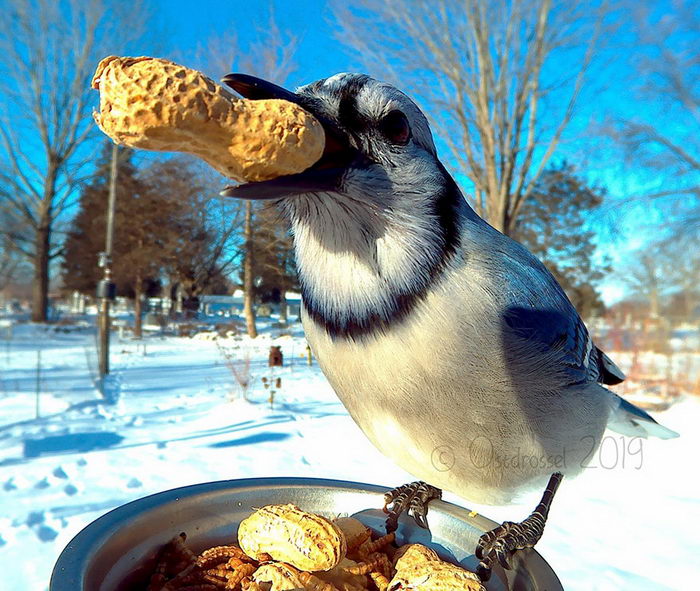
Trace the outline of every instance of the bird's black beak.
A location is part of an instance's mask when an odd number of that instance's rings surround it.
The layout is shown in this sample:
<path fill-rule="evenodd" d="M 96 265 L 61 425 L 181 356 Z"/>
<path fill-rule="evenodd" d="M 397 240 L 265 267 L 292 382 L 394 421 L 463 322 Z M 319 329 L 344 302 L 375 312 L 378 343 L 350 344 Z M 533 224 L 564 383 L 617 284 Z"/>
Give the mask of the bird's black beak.
<path fill-rule="evenodd" d="M 267 199 L 280 199 L 306 193 L 339 191 L 342 185 L 342 178 L 348 167 L 360 157 L 359 152 L 350 146 L 345 135 L 336 124 L 315 109 L 299 95 L 267 81 L 248 75 L 235 73 L 224 76 L 221 80 L 243 97 L 250 100 L 279 99 L 288 101 L 299 105 L 316 117 L 323 127 L 326 137 L 323 155 L 313 166 L 301 173 L 279 177 L 271 180 L 226 187 L 220 195 L 238 198 L 262 200 Z"/>

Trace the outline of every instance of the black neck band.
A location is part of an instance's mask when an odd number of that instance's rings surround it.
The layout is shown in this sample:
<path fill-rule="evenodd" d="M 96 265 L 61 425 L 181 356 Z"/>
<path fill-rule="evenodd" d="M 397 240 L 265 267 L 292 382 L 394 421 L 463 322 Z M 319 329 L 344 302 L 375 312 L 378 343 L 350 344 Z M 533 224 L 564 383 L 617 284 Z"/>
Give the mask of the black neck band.
<path fill-rule="evenodd" d="M 442 246 L 438 254 L 431 259 L 422 279 L 417 279 L 410 289 L 404 289 L 393 293 L 388 305 L 380 310 L 369 310 L 363 314 L 346 314 L 339 318 L 327 313 L 311 295 L 311 290 L 302 277 L 300 282 L 304 308 L 311 319 L 327 331 L 332 338 L 346 338 L 357 340 L 379 333 L 384 333 L 391 327 L 401 323 L 424 298 L 431 287 L 438 280 L 457 250 L 460 239 L 459 235 L 460 217 L 468 206 L 453 179 L 443 168 L 446 181 L 445 185 L 434 203 L 434 212 L 439 224 Z"/>

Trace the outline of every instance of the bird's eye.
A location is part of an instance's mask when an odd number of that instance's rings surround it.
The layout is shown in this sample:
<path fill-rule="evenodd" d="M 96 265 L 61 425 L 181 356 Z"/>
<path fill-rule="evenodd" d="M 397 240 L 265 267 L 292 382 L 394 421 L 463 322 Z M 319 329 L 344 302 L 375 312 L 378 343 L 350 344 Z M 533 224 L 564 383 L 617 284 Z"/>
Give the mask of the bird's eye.
<path fill-rule="evenodd" d="M 393 110 L 384 117 L 379 123 L 379 127 L 381 132 L 391 143 L 402 146 L 407 144 L 411 137 L 411 129 L 405 114 L 398 110 Z"/>

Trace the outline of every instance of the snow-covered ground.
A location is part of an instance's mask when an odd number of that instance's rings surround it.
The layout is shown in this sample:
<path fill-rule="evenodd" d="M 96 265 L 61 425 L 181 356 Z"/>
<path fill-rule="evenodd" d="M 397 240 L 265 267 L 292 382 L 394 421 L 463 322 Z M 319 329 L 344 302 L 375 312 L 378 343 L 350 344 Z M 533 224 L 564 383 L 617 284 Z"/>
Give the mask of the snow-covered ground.
<path fill-rule="evenodd" d="M 268 328 L 255 342 L 244 337 L 221 341 L 151 336 L 141 343 L 113 338 L 112 375 L 107 392 L 116 402 L 107 405 L 92 383 L 96 359 L 93 331 L 89 326 L 68 332 L 20 323 L 9 341 L 0 336 L 0 568 L 3 591 L 45 591 L 53 564 L 61 550 L 84 526 L 109 510 L 130 500 L 174 487 L 221 479 L 270 476 L 306 476 L 355 480 L 393 486 L 412 479 L 370 445 L 342 407 L 316 365 L 307 366 L 302 329 L 296 324 L 288 337 Z M 682 435 L 676 440 L 632 441 L 610 432 L 582 476 L 562 484 L 551 513 L 549 524 L 538 548 L 560 577 L 565 588 L 587 590 L 698 589 L 700 573 L 697 527 L 700 522 L 700 490 L 696 455 L 700 447 L 700 399 L 686 397 L 656 418 Z M 498 521 L 524 518 L 535 506 L 538 494 L 513 507 L 472 506 L 447 494 L 447 499 L 474 509 Z M 251 382 L 246 402 L 227 362 L 227 354 L 241 371 L 249 357 Z M 271 370 L 266 366 L 270 344 L 281 345 L 286 367 Z M 263 379 L 272 384 L 282 378 L 271 409 Z M 38 350 L 42 367 L 37 377 Z"/>

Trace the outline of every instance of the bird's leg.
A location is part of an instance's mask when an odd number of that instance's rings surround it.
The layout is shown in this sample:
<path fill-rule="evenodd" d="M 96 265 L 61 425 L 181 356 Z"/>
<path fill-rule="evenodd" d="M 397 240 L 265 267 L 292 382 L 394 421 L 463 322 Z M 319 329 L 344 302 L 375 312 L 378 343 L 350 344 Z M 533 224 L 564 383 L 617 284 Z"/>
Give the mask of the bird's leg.
<path fill-rule="evenodd" d="M 482 535 L 477 544 L 475 555 L 480 561 L 477 572 L 482 581 L 486 582 L 490 578 L 492 565 L 495 558 L 506 570 L 512 567 L 510 560 L 514 552 L 526 548 L 532 548 L 541 538 L 553 498 L 563 477 L 560 472 L 552 474 L 541 500 L 532 514 L 520 523 L 510 522 L 505 522 L 500 526 Z"/>
<path fill-rule="evenodd" d="M 411 483 L 400 486 L 385 493 L 384 498 L 385 503 L 383 511 L 388 514 L 386 525 L 387 533 L 395 532 L 398 527 L 398 519 L 404 511 L 411 515 L 419 526 L 428 529 L 426 517 L 429 501 L 442 498 L 442 491 L 422 481 L 416 481 Z"/>

